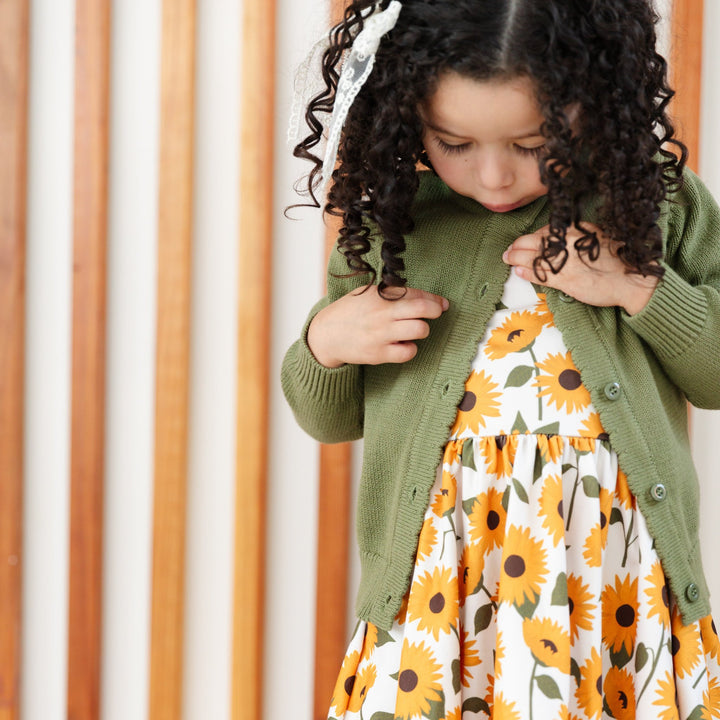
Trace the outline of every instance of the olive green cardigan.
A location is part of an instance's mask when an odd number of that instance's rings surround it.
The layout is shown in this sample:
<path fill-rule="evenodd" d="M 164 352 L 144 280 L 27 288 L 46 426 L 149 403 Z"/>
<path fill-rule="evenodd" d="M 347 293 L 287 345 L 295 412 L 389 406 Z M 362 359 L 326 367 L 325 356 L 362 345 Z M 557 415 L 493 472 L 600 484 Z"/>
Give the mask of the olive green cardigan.
<path fill-rule="evenodd" d="M 452 191 L 432 173 L 423 173 L 413 212 L 415 230 L 407 236 L 406 275 L 409 285 L 449 298 L 450 307 L 439 319 L 431 321 L 430 337 L 418 343 L 418 355 L 409 363 L 327 369 L 316 362 L 304 339 L 310 319 L 326 305 L 367 281 L 367 277 L 337 278 L 347 269 L 341 253 L 332 253 L 328 278 L 328 295 L 312 309 L 302 336 L 288 351 L 282 367 L 282 387 L 300 425 L 317 440 L 331 443 L 364 437 L 364 456 L 357 515 L 362 574 L 356 608 L 359 617 L 389 629 L 409 585 L 419 534 L 434 478 L 480 339 L 502 293 L 510 268 L 501 261 L 501 254 L 517 236 L 534 231 L 549 222 L 546 198 L 506 214 L 495 214 Z M 698 178 L 688 171 L 683 190 L 663 205 L 660 222 L 666 246 L 665 275 L 645 309 L 631 317 L 618 307 L 591 307 L 549 288 L 546 300 L 596 407 L 650 531 L 684 621 L 689 623 L 711 612 L 698 544 L 698 483 L 690 454 L 686 400 L 701 408 L 720 408 L 720 210 Z M 378 241 L 368 257 L 378 266 Z"/>

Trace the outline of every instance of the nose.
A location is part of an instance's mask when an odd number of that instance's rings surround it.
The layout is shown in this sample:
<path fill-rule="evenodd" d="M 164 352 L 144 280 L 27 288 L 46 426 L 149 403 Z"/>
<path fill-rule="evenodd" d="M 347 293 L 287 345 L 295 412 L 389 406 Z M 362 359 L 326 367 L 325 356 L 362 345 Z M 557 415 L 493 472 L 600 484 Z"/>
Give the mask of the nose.
<path fill-rule="evenodd" d="M 491 150 L 488 149 L 478 155 L 476 165 L 476 177 L 479 184 L 487 190 L 501 190 L 510 187 L 514 181 L 514 174 L 510 162 L 501 151 Z"/>

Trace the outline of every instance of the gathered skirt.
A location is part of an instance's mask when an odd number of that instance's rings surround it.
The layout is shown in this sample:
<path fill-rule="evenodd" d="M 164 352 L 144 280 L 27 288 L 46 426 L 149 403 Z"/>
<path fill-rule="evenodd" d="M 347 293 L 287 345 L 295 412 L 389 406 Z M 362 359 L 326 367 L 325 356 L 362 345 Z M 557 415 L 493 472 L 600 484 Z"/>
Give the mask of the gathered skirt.
<path fill-rule="evenodd" d="M 352 637 L 333 694 L 328 717 L 337 720 L 459 720 L 470 718 L 513 720 L 710 720 L 720 717 L 720 642 L 711 616 L 684 626 L 676 609 L 650 535 L 596 411 L 538 289 L 513 276 L 480 345 L 433 487 L 420 534 L 412 579 L 400 611 L 389 632 L 360 620 Z"/>

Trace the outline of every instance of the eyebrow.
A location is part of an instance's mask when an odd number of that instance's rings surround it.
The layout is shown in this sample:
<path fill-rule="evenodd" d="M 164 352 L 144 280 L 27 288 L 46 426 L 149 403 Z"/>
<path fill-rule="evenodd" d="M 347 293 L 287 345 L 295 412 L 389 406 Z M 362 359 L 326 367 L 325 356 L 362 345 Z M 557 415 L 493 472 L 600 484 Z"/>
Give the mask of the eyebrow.
<path fill-rule="evenodd" d="M 436 132 L 460 139 L 468 137 L 469 136 L 459 135 L 449 130 L 428 121 L 424 121 L 425 126 Z M 536 130 L 531 131 L 507 138 L 509 140 L 516 141 L 539 137 L 544 137 L 538 127 Z"/>

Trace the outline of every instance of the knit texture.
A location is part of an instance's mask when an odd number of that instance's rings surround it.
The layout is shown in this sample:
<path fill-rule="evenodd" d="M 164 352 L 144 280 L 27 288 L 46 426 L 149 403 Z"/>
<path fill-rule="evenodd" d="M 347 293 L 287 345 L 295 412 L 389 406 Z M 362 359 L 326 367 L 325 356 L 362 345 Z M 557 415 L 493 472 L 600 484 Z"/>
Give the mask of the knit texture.
<path fill-rule="evenodd" d="M 389 629 L 409 585 L 419 535 L 430 492 L 478 344 L 500 297 L 510 268 L 501 261 L 502 253 L 517 237 L 543 227 L 549 221 L 546 198 L 506 214 L 494 214 L 472 200 L 456 194 L 432 173 L 423 173 L 413 212 L 416 225 L 404 255 L 408 284 L 448 298 L 451 307 L 438 319 L 430 321 L 430 336 L 418 343 L 418 354 L 410 363 L 325 368 L 315 360 L 305 341 L 308 324 L 321 308 L 367 282 L 367 277 L 339 278 L 347 271 L 343 256 L 334 252 L 329 265 L 328 294 L 312 309 L 301 338 L 287 351 L 282 370 L 282 387 L 300 425 L 322 443 L 364 438 L 364 460 L 358 501 L 357 522 L 362 574 L 356 609 L 359 617 Z M 660 221 L 666 245 L 665 275 L 645 309 L 632 317 L 620 309 L 587 306 L 548 287 L 547 304 L 596 407 L 650 531 L 684 621 L 689 623 L 711 612 L 698 546 L 698 485 L 689 447 L 686 398 L 699 407 L 720 408 L 720 210 L 697 177 L 688 171 L 683 190 L 664 205 Z M 655 500 L 651 490 L 659 482 L 666 487 L 665 500 Z M 368 261 L 379 269 L 379 244 L 376 240 Z"/>

